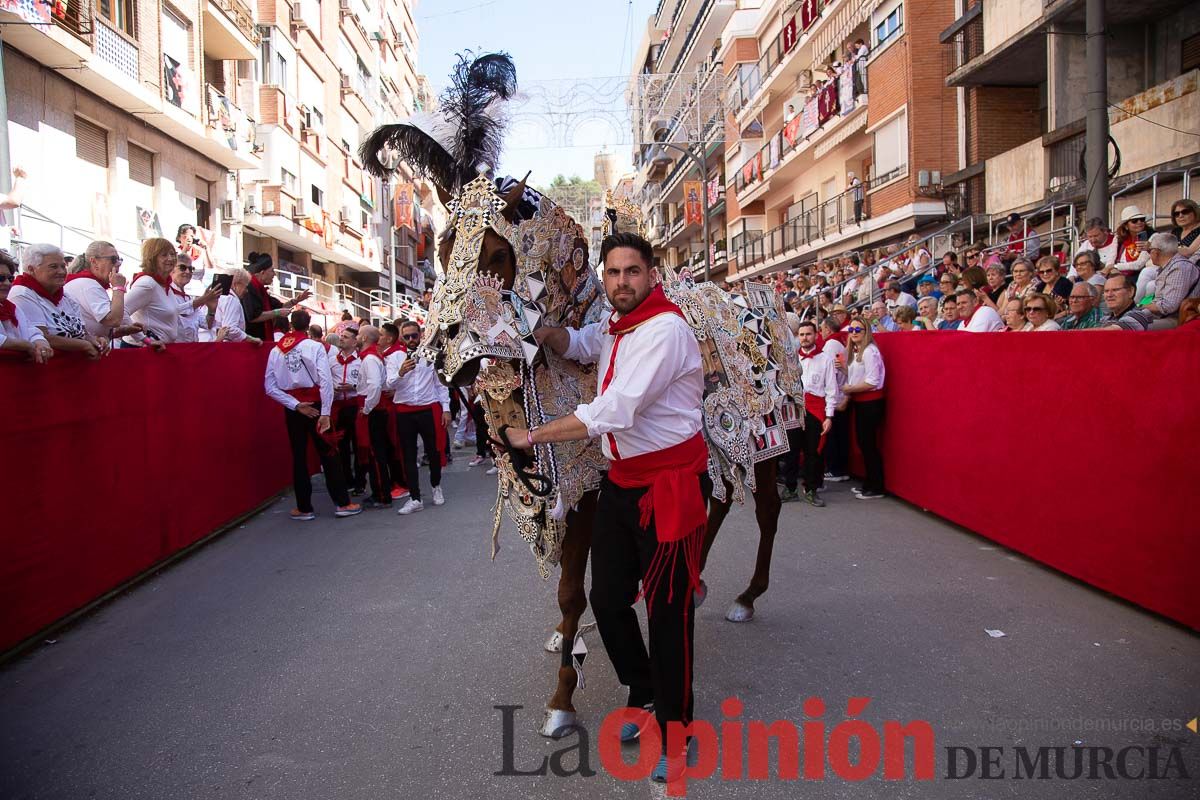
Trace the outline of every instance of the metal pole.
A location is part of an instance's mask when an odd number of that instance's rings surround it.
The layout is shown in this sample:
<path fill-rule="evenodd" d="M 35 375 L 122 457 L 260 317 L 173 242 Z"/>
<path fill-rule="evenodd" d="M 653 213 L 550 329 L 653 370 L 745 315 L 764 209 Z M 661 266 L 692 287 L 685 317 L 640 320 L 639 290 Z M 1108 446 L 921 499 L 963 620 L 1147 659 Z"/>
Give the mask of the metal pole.
<path fill-rule="evenodd" d="M 7 193 L 10 188 L 10 165 L 9 132 L 5 78 L 3 62 L 4 43 L 0 34 L 0 192 Z"/>
<path fill-rule="evenodd" d="M 386 233 L 385 245 L 386 249 L 385 262 L 389 268 L 390 279 L 389 288 L 389 303 L 390 311 L 389 315 L 393 320 L 396 316 L 396 282 L 397 278 L 394 254 L 394 222 L 391 218 L 392 206 L 392 199 L 390 193 L 390 180 L 384 176 L 382 194 L 385 205 L 382 216 Z"/>
<path fill-rule="evenodd" d="M 1109 136 L 1105 23 L 1105 9 L 1104 0 L 1086 0 L 1086 17 L 1087 107 L 1086 126 L 1087 217 L 1108 220 L 1109 200 L 1108 171 L 1108 140 Z"/>
<path fill-rule="evenodd" d="M 707 178 L 705 166 L 705 154 L 703 142 L 700 146 L 700 156 L 695 162 L 700 175 L 701 183 L 701 195 L 703 219 L 703 250 L 705 267 L 703 279 L 707 282 L 711 280 L 710 228 L 709 211 L 709 206 L 707 198 Z"/>

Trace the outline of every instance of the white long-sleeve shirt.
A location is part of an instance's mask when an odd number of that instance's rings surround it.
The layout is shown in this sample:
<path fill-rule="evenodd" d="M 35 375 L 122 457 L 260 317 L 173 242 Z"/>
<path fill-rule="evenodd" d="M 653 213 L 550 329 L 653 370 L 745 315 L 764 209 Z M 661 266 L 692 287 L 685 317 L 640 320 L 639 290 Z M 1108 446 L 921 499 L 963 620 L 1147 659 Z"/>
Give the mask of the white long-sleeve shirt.
<path fill-rule="evenodd" d="M 805 393 L 817 397 L 824 398 L 826 417 L 833 417 L 839 402 L 836 367 L 831 356 L 823 351 L 817 351 L 809 357 L 801 350 L 799 354 L 804 389 Z"/>
<path fill-rule="evenodd" d="M 369 414 L 376 409 L 380 401 L 385 382 L 385 367 L 382 358 L 373 354 L 360 358 L 360 370 L 357 385 L 358 389 L 357 393 L 364 397 L 363 414 Z"/>
<path fill-rule="evenodd" d="M 240 298 L 233 294 L 220 296 L 217 304 L 214 327 L 215 329 L 226 328 L 225 342 L 241 342 L 247 339 L 245 314 Z"/>
<path fill-rule="evenodd" d="M 301 402 L 288 394 L 289 390 L 317 387 L 320 393 L 320 413 L 324 416 L 330 415 L 333 398 L 333 385 L 325 347 L 319 342 L 306 338 L 285 353 L 277 346 L 273 347 L 269 355 L 264 380 L 265 393 L 289 410 L 294 410 Z"/>
<path fill-rule="evenodd" d="M 427 406 L 438 402 L 444 411 L 450 411 L 450 404 L 448 388 L 438 380 L 433 366 L 427 362 L 419 360 L 411 371 L 403 376 L 398 373 L 400 369 L 410 356 L 406 351 L 398 350 L 387 357 L 385 390 L 393 392 L 393 403 L 414 406 Z"/>
<path fill-rule="evenodd" d="M 328 355 L 332 381 L 335 388 L 334 400 L 344 401 L 352 398 L 358 394 L 357 388 L 349 390 L 339 391 L 336 386 L 347 384 L 354 387 L 358 387 L 362 363 L 357 354 L 353 350 L 347 355 L 338 350 L 331 350 Z M 343 363 L 341 359 L 348 359 Z"/>
<path fill-rule="evenodd" d="M 607 459 L 625 458 L 665 449 L 690 439 L 701 430 L 704 383 L 703 367 L 696 339 L 685 321 L 674 313 L 664 313 L 650 319 L 620 338 L 609 334 L 607 320 L 589 325 L 579 330 L 567 329 L 571 342 L 564 356 L 582 363 L 597 363 L 597 397 L 590 403 L 580 405 L 573 414 L 586 426 L 589 436 L 601 438 L 603 453 Z M 612 376 L 606 389 L 604 383 L 611 366 Z"/>
<path fill-rule="evenodd" d="M 10 339 L 31 342 L 41 342 L 48 345 L 46 338 L 38 327 L 33 324 L 22 314 L 21 310 L 17 308 L 15 321 L 0 321 L 0 348 Z"/>
<path fill-rule="evenodd" d="M 847 383 L 851 386 L 867 383 L 871 385 L 874 391 L 884 389 L 885 377 L 885 368 L 881 353 L 873 342 L 861 351 L 862 360 L 854 359 L 848 365 L 848 376 Z"/>
<path fill-rule="evenodd" d="M 836 399 L 839 406 L 845 401 L 846 396 L 842 390 L 846 384 L 847 374 L 845 365 L 846 347 L 838 339 L 830 338 L 825 341 L 822 352 L 829 356 L 835 367 L 836 384 Z M 838 367 L 836 358 L 841 355 L 843 366 Z"/>
<path fill-rule="evenodd" d="M 185 341 L 180 316 L 181 305 L 177 302 L 176 295 L 169 285 L 165 290 L 153 277 L 138 277 L 133 280 L 126 293 L 125 310 L 135 322 L 142 325 L 145 331 L 164 343 L 171 343 Z"/>

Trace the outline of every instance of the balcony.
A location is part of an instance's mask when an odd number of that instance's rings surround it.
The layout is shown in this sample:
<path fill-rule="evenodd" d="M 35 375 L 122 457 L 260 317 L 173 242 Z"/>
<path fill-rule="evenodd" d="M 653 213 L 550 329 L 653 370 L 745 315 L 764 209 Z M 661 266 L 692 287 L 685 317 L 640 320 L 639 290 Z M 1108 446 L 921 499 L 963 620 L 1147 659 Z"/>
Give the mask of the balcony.
<path fill-rule="evenodd" d="M 256 142 L 256 124 L 254 120 L 214 86 L 210 84 L 206 88 L 205 125 L 210 140 L 232 152 L 235 156 L 245 160 L 245 165 L 241 168 L 256 168 L 261 165 L 258 153 L 260 149 Z"/>
<path fill-rule="evenodd" d="M 203 31 L 204 51 L 209 57 L 219 60 L 256 60 L 259 56 L 260 36 L 256 29 L 253 9 L 243 0 L 208 0 L 204 4 L 204 24 Z"/>

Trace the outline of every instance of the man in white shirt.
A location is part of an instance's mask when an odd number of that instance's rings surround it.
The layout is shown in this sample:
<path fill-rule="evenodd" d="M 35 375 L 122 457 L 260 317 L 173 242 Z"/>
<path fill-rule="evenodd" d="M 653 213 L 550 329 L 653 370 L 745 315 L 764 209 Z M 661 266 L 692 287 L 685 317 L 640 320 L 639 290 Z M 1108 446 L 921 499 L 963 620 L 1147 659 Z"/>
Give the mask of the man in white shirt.
<path fill-rule="evenodd" d="M 1119 243 L 1104 220 L 1098 217 L 1088 219 L 1084 225 L 1085 240 L 1075 254 L 1091 251 L 1096 252 L 1102 270 L 1115 265 L 1119 247 Z M 1074 279 L 1074 268 L 1067 276 Z"/>
<path fill-rule="evenodd" d="M 793 452 L 789 452 L 784 476 L 785 492 L 781 499 L 788 500 L 797 498 L 799 458 L 802 451 L 804 459 L 803 479 L 806 502 L 815 507 L 824 507 L 826 502 L 818 495 L 824 484 L 824 464 L 823 451 L 826 438 L 832 427 L 838 403 L 838 379 L 833 358 L 819 347 L 817 327 L 812 321 L 801 322 L 798 333 L 799 353 L 804 391 L 804 427 L 788 430 L 789 444 Z"/>
<path fill-rule="evenodd" d="M 895 310 L 899 305 L 907 305 L 917 310 L 917 299 L 909 293 L 902 291 L 901 285 L 898 281 L 892 280 L 887 283 L 884 290 L 884 296 L 889 314 Z"/>
<path fill-rule="evenodd" d="M 309 339 L 306 332 L 310 323 L 310 316 L 305 310 L 293 311 L 290 317 L 292 328 L 269 353 L 264 380 L 264 388 L 267 395 L 285 408 L 285 417 L 293 464 L 293 480 L 297 506 L 291 513 L 292 520 L 309 521 L 316 517 L 311 501 L 312 489 L 308 463 L 308 450 L 310 442 L 314 446 L 322 464 L 328 490 L 336 505 L 334 517 L 352 516 L 362 511 L 361 505 L 351 503 L 338 461 L 329 442 L 325 437 L 331 426 L 330 418 L 334 391 L 326 350 L 323 344 Z"/>
<path fill-rule="evenodd" d="M 350 483 L 351 496 L 362 495 L 366 482 L 366 455 L 358 437 L 359 418 L 364 398 L 358 391 L 361 373 L 361 361 L 357 352 L 357 329 L 347 328 L 336 334 L 337 350 L 329 352 L 329 362 L 334 389 L 333 426 L 338 435 L 338 449 L 343 475 Z"/>
<path fill-rule="evenodd" d="M 836 406 L 831 429 L 826 442 L 826 458 L 827 470 L 823 476 L 824 482 L 843 482 L 849 480 L 848 468 L 850 445 L 850 415 L 848 411 L 849 398 L 842 392 L 847 376 L 846 353 L 847 349 L 843 341 L 836 335 L 839 331 L 834 327 L 832 318 L 826 318 L 820 322 L 819 332 L 824 341 L 821 349 L 832 361 L 835 369 L 836 385 Z"/>
<path fill-rule="evenodd" d="M 217 302 L 215 317 L 215 330 L 220 335 L 219 341 L 238 342 L 247 341 L 255 345 L 262 345 L 262 340 L 246 333 L 246 322 L 242 300 L 250 284 L 251 277 L 248 271 L 242 268 L 238 268 L 232 271 L 230 294 L 222 294 Z"/>
<path fill-rule="evenodd" d="M 370 445 L 368 474 L 373 495 L 366 505 L 370 508 L 391 508 L 393 475 L 390 467 L 393 461 L 392 444 L 389 431 L 391 410 L 390 403 L 382 396 L 387 377 L 384 358 L 379 349 L 381 334 L 380 329 L 371 325 L 362 325 L 358 331 L 360 371 L 356 394 L 362 398 L 361 414 L 366 417 Z"/>
<path fill-rule="evenodd" d="M 970 332 L 992 332 L 1003 331 L 1006 326 L 996 310 L 990 306 L 982 304 L 980 299 L 976 292 L 983 293 L 982 289 L 976 290 L 964 289 L 955 294 L 955 298 L 959 319 L 964 323 L 957 329 Z"/>
<path fill-rule="evenodd" d="M 403 451 L 396 423 L 396 410 L 394 404 L 394 391 L 400 367 L 405 357 L 405 349 L 400 339 L 400 331 L 396 324 L 386 321 L 379 328 L 378 350 L 385 367 L 385 377 L 380 405 L 387 409 L 389 420 L 388 432 L 390 443 L 390 472 L 392 483 L 390 494 L 392 500 L 402 500 L 410 495 L 407 488 L 408 474 L 405 470 Z"/>
<path fill-rule="evenodd" d="M 539 444 L 600 437 L 603 455 L 612 462 L 598 499 L 591 556 L 592 582 L 591 603 L 604 644 L 621 683 L 629 687 L 628 707 L 653 708 L 665 750 L 651 778 L 668 781 L 683 768 L 683 744 L 677 724 L 692 720 L 693 593 L 699 583 L 699 554 L 707 519 L 705 505 L 712 486 L 707 477 L 707 449 L 702 434 L 703 367 L 695 337 L 678 308 L 667 299 L 653 273 L 651 245 L 636 234 L 622 233 L 606 237 L 600 251 L 605 292 L 615 310 L 609 319 L 578 330 L 540 329 L 535 334 L 541 343 L 570 359 L 597 364 L 598 396 L 569 415 L 532 430 L 509 428 L 506 436 L 514 447 L 530 449 Z M 648 610 L 650 646 L 648 657 L 633 607 L 641 579 Z M 644 715 L 622 727 L 621 739 L 632 742 L 647 719 Z M 651 564 L 667 565 L 652 572 Z"/>
<path fill-rule="evenodd" d="M 417 454 L 417 441 L 419 435 L 429 462 L 433 506 L 441 506 L 445 501 L 440 483 L 446 442 L 446 431 L 450 418 L 450 402 L 448 388 L 439 381 L 432 365 L 413 356 L 421 338 L 421 326 L 414 321 L 404 321 L 399 328 L 402 344 L 388 359 L 387 388 L 393 392 L 397 436 L 402 453 L 406 483 L 410 497 L 397 513 L 405 515 L 423 510 Z"/>
<path fill-rule="evenodd" d="M 67 274 L 66 258 L 59 247 L 49 244 L 32 244 L 21 253 L 22 272 L 15 280 L 7 298 L 13 303 L 23 323 L 38 328 L 54 351 L 81 352 L 90 358 L 97 359 L 108 352 L 108 338 L 92 336 L 86 329 L 79 304 L 63 292 Z"/>

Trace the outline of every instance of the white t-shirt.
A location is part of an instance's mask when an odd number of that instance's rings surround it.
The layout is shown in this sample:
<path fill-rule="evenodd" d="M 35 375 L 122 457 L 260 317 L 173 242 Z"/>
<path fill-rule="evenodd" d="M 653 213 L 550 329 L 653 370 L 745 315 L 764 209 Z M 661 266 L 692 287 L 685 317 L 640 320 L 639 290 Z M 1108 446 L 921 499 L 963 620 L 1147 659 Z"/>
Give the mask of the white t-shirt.
<path fill-rule="evenodd" d="M 81 309 L 81 317 L 88 333 L 94 336 L 108 336 L 111 326 L 103 325 L 99 322 L 111 311 L 112 301 L 109 292 L 96 279 L 83 277 L 67 281 L 64 287 L 64 293 L 75 301 Z"/>
<path fill-rule="evenodd" d="M 19 309 L 16 309 L 16 321 L 0 320 L 0 346 L 10 339 L 23 341 L 48 343 L 45 337 L 40 330 L 26 319 Z"/>
<path fill-rule="evenodd" d="M 62 297 L 57 305 L 28 287 L 18 285 L 12 287 L 9 293 L 9 300 L 17 307 L 18 315 L 26 324 L 44 328 L 49 334 L 76 339 L 83 339 L 87 333 L 79 304 L 64 292 Z"/>
<path fill-rule="evenodd" d="M 960 326 L 959 330 L 964 330 L 970 332 L 992 332 L 1004 330 L 1006 327 L 998 313 L 989 306 L 981 306 L 976 309 L 969 322 L 965 327 Z"/>

